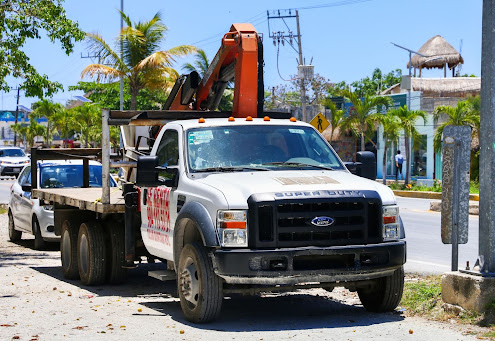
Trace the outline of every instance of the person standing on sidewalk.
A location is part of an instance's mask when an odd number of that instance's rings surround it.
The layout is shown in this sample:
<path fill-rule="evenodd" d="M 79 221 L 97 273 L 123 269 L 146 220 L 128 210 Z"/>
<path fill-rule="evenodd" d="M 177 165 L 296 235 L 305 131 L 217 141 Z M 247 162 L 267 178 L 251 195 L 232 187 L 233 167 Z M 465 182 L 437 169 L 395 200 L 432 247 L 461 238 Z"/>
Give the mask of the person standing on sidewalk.
<path fill-rule="evenodd" d="M 398 150 L 396 156 L 395 154 L 396 171 L 395 176 L 396 174 L 396 182 L 398 179 L 398 175 L 400 171 L 401 177 L 403 180 L 404 178 L 402 171 L 402 167 L 404 160 L 403 154 L 402 156 L 400 150 Z"/>

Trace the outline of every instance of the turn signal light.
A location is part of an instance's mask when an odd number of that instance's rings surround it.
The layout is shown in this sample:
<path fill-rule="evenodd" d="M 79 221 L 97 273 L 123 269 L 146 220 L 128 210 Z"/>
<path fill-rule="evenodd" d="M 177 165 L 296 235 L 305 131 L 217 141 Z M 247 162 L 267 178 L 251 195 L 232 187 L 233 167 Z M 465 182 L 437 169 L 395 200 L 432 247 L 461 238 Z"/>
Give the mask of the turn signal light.
<path fill-rule="evenodd" d="M 220 226 L 221 228 L 232 229 L 245 229 L 246 227 L 246 222 L 244 221 L 223 221 L 225 222 L 221 222 Z"/>
<path fill-rule="evenodd" d="M 383 219 L 383 223 L 386 224 L 392 224 L 396 223 L 396 216 L 384 216 Z"/>

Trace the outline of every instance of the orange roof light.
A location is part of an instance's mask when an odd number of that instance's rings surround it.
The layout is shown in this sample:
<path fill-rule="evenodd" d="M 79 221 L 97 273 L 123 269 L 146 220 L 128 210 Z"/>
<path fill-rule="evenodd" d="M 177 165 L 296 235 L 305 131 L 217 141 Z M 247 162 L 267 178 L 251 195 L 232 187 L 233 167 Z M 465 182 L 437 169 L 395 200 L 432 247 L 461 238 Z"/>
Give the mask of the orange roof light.
<path fill-rule="evenodd" d="M 246 119 L 246 121 L 253 121 L 253 118 L 251 116 L 247 116 Z"/>
<path fill-rule="evenodd" d="M 205 123 L 205 119 L 203 118 L 199 118 L 198 123 Z"/>
<path fill-rule="evenodd" d="M 234 122 L 235 120 L 236 119 L 232 116 L 228 118 L 229 123 L 230 122 Z"/>
<path fill-rule="evenodd" d="M 295 122 L 298 120 L 294 117 L 291 117 L 290 120 L 291 122 Z"/>
<path fill-rule="evenodd" d="M 268 116 L 264 116 L 264 121 L 270 121 L 270 117 Z"/>

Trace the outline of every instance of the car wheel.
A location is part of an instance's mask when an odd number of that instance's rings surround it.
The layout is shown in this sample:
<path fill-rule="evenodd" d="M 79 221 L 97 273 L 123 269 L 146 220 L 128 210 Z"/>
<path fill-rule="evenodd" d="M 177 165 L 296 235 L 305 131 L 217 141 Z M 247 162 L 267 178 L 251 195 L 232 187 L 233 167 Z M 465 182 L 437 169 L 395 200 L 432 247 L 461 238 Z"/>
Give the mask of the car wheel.
<path fill-rule="evenodd" d="M 42 250 L 46 248 L 46 243 L 43 239 L 41 232 L 39 223 L 36 217 L 33 217 L 32 226 L 34 237 L 35 237 L 34 242 L 34 249 L 37 250 Z"/>
<path fill-rule="evenodd" d="M 199 243 L 194 243 L 185 245 L 180 255 L 178 269 L 178 289 L 181 307 L 186 319 L 194 323 L 204 323 L 209 322 L 217 318 L 221 309 L 223 298 L 223 281 L 214 273 L 211 259 L 208 255 L 206 247 Z"/>
<path fill-rule="evenodd" d="M 80 278 L 83 284 L 88 285 L 94 285 L 103 283 L 106 278 L 106 250 L 105 235 L 102 227 L 95 222 L 82 223 L 79 229 L 77 249 L 78 257 L 78 267 Z"/>
<path fill-rule="evenodd" d="M 10 210 L 9 209 L 8 216 L 9 220 L 8 222 L 9 240 L 13 242 L 19 241 L 20 240 L 22 236 L 22 232 L 15 229 L 15 225 L 14 223 L 13 216 Z"/>
<path fill-rule="evenodd" d="M 60 243 L 61 257 L 62 268 L 63 274 L 66 279 L 79 279 L 78 263 L 77 256 L 77 252 L 78 226 L 74 226 L 67 220 L 62 223 L 61 239 Z"/>
<path fill-rule="evenodd" d="M 404 270 L 402 266 L 394 272 L 391 276 L 375 279 L 374 284 L 371 288 L 366 288 L 358 289 L 358 294 L 361 301 L 366 310 L 373 312 L 386 312 L 393 311 L 398 305 L 402 297 L 404 284 Z"/>

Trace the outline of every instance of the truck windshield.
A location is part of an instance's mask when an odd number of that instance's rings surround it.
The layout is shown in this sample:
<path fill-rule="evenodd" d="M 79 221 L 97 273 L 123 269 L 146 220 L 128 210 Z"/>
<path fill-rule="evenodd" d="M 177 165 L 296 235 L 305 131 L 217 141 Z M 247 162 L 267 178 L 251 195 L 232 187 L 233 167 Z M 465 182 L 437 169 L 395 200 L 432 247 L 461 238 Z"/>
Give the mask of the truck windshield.
<path fill-rule="evenodd" d="M 315 130 L 309 127 L 293 126 L 248 126 L 214 127 L 197 128 L 188 130 L 187 135 L 187 145 L 189 169 L 194 172 L 209 171 L 266 170 L 309 169 L 318 168 L 336 170 L 343 170 L 344 168 L 341 162 L 334 152 Z"/>

